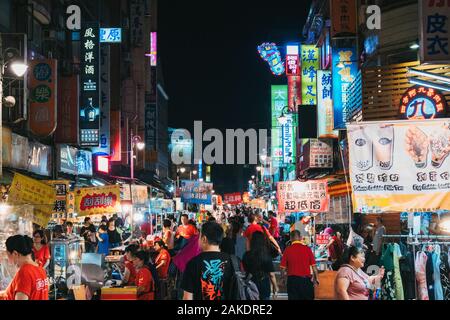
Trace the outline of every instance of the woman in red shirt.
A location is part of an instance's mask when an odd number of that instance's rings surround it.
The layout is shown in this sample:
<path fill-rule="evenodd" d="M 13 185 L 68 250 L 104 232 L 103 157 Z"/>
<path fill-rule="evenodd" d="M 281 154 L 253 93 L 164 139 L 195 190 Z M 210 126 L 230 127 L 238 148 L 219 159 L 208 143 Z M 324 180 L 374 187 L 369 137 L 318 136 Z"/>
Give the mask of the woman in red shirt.
<path fill-rule="evenodd" d="M 135 285 L 136 274 L 136 270 L 132 261 L 133 261 L 133 254 L 135 254 L 139 249 L 139 245 L 135 244 L 129 244 L 125 249 L 124 261 L 125 267 L 123 279 L 123 284 L 126 285 Z"/>
<path fill-rule="evenodd" d="M 45 236 L 43 230 L 36 230 L 33 234 L 33 248 L 32 250 L 34 255 L 34 259 L 37 264 L 45 269 L 47 268 L 47 267 L 50 263 L 50 259 L 51 257 L 49 248 L 47 244 Z"/>
<path fill-rule="evenodd" d="M 6 241 L 6 246 L 8 258 L 10 262 L 18 266 L 19 268 L 12 281 L 5 291 L 0 292 L 0 299 L 9 300 L 48 300 L 48 279 L 45 270 L 36 263 L 32 258 L 33 241 L 30 237 L 21 235 L 10 236 Z"/>
<path fill-rule="evenodd" d="M 164 241 L 160 240 L 156 242 L 155 241 L 154 248 L 155 250 L 158 254 L 155 260 L 155 264 L 158 274 L 160 280 L 166 280 L 168 277 L 168 270 L 170 263 L 171 260 L 170 255 L 164 242 Z"/>
<path fill-rule="evenodd" d="M 144 251 L 141 250 L 134 253 L 133 256 L 133 264 L 136 270 L 136 274 L 135 285 L 137 286 L 138 300 L 154 300 L 155 290 L 155 284 L 151 272 L 149 268 L 146 264 L 149 260 L 148 254 Z"/>

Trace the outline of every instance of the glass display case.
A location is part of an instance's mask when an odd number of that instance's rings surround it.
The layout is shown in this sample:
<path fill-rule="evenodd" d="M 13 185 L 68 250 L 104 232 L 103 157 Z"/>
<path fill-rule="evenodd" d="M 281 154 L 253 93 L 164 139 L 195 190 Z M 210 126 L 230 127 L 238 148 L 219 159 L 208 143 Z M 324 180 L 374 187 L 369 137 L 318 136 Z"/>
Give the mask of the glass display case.
<path fill-rule="evenodd" d="M 32 236 L 33 228 L 32 222 L 33 216 L 33 207 L 28 205 L 16 206 L 9 206 L 2 203 L 0 206 L 0 290 L 4 290 L 9 284 L 17 271 L 17 267 L 9 263 L 6 251 L 6 241 L 8 237 L 18 234 Z"/>

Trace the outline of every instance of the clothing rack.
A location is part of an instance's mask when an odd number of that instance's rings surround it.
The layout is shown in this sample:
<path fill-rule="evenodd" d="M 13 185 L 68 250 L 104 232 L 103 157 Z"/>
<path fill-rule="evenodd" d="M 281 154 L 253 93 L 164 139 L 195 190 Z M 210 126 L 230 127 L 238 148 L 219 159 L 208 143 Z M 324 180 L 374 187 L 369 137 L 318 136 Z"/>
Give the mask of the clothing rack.
<path fill-rule="evenodd" d="M 416 256 L 416 246 L 427 244 L 440 244 L 449 245 L 450 243 L 450 236 L 430 235 L 416 235 L 411 234 L 407 235 L 384 235 L 381 237 L 386 238 L 406 238 L 407 240 L 407 244 L 412 246 L 413 254 L 414 260 Z M 415 286 L 416 300 L 418 296 L 418 292 L 417 281 L 414 281 Z M 434 239 L 435 240 L 449 240 L 447 241 L 430 241 Z M 425 239 L 428 241 L 425 241 L 419 242 L 419 239 Z"/>

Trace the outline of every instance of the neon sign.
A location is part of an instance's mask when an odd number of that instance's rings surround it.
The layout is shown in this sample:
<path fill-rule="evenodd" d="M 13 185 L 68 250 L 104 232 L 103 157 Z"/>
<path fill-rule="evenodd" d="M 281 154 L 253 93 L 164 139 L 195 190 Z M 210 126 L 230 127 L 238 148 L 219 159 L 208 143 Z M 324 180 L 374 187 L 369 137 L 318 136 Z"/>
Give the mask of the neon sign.
<path fill-rule="evenodd" d="M 441 117 L 445 117 L 447 103 L 445 98 L 439 90 L 422 86 L 415 86 L 408 89 L 402 97 L 399 113 L 401 119 L 432 119 Z"/>
<path fill-rule="evenodd" d="M 258 46 L 258 51 L 262 59 L 266 61 L 269 65 L 272 73 L 275 75 L 280 76 L 284 74 L 285 73 L 285 69 L 283 61 L 279 50 L 275 43 L 263 43 L 262 45 Z"/>

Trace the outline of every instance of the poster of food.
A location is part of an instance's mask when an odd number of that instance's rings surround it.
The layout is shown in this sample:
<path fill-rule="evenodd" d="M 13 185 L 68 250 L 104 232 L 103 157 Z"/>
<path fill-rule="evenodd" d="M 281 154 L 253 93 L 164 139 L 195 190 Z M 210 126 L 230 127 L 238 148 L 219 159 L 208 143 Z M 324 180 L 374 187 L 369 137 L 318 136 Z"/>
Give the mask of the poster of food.
<path fill-rule="evenodd" d="M 380 122 L 353 124 L 348 126 L 348 136 L 350 156 L 350 171 L 353 196 L 353 207 L 355 212 L 369 213 L 398 212 L 433 212 L 439 210 L 450 210 L 450 119 L 431 120 Z"/>
<path fill-rule="evenodd" d="M 328 191 L 327 180 L 312 180 L 304 182 L 297 181 L 279 182 L 277 185 L 277 191 L 278 207 L 279 213 L 308 212 L 324 212 L 328 211 Z"/>

